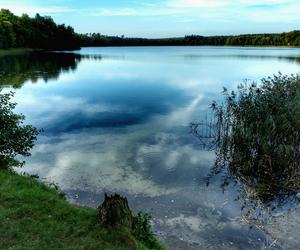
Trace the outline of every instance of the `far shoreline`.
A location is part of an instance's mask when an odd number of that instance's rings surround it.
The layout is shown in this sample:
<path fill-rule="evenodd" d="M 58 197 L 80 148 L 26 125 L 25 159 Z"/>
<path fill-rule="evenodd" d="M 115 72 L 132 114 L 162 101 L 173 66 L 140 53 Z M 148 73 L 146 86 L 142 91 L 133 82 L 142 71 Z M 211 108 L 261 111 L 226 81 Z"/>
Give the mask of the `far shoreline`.
<path fill-rule="evenodd" d="M 148 48 L 152 47 L 152 48 L 156 47 L 159 48 L 174 47 L 199 48 L 229 48 L 252 49 L 250 48 L 257 49 L 300 49 L 300 47 L 294 46 L 263 46 L 243 45 L 245 46 L 239 45 L 235 45 L 237 46 L 231 45 L 111 45 L 107 46 L 83 46 L 77 49 L 71 50 L 48 50 L 33 48 L 18 48 L 0 49 L 0 56 L 11 56 L 37 52 L 53 52 L 57 53 L 62 52 L 68 52 L 72 53 L 76 51 L 80 51 L 81 49 L 88 48 L 135 48 L 133 47 L 140 48 Z"/>
<path fill-rule="evenodd" d="M 245 45 L 235 45 L 237 46 L 231 45 L 114 45 L 111 45 L 107 46 L 82 46 L 79 50 L 83 48 L 112 48 L 135 47 L 210 47 L 214 48 L 218 47 L 231 48 L 279 48 L 292 49 L 290 48 L 296 49 L 300 49 L 300 47 L 296 46 L 268 46 L 270 45 L 265 46 L 261 46 Z M 68 51 L 73 51 L 71 50 L 65 50 Z"/>

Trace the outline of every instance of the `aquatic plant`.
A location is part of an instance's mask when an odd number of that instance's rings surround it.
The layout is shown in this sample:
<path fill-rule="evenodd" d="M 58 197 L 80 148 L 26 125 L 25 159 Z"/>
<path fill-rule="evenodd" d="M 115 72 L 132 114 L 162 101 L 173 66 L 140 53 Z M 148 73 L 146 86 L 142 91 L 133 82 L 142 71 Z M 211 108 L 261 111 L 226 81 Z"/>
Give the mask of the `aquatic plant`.
<path fill-rule="evenodd" d="M 228 171 L 230 177 L 232 177 L 253 190 L 252 194 L 257 198 L 264 203 L 269 202 L 277 198 L 281 199 L 297 192 L 300 188 L 300 75 L 294 75 L 289 76 L 280 74 L 263 79 L 259 84 L 246 82 L 238 86 L 238 91 L 229 92 L 225 87 L 223 93 L 225 97 L 225 102 L 221 104 L 214 102 L 212 105 L 216 120 L 215 128 L 216 162 L 213 172 L 218 173 L 225 169 Z M 224 186 L 228 183 L 225 179 Z"/>

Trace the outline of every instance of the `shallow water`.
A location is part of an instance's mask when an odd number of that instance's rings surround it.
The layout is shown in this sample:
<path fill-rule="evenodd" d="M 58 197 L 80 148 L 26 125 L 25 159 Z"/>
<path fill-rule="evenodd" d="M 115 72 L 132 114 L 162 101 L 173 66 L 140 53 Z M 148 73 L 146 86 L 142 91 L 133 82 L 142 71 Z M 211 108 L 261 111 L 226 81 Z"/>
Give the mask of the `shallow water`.
<path fill-rule="evenodd" d="M 290 222 L 300 220 L 298 208 L 289 213 L 285 212 L 261 228 L 252 225 L 241 215 L 241 201 L 236 200 L 238 194 L 237 187 L 231 186 L 223 193 L 217 177 L 208 187 L 204 179 L 214 162 L 214 152 L 205 151 L 197 139 L 190 132 L 189 123 L 201 121 L 212 100 L 220 100 L 223 85 L 229 89 L 235 89 L 237 84 L 247 79 L 255 81 L 279 72 L 287 74 L 300 72 L 300 49 L 208 47 L 123 47 L 121 48 L 87 48 L 71 53 L 55 53 L 0 57 L 0 81 L 9 90 L 10 83 L 14 85 L 16 93 L 15 99 L 19 104 L 17 110 L 25 114 L 28 122 L 44 130 L 39 139 L 22 171 L 32 174 L 38 174 L 43 181 L 57 183 L 71 201 L 80 204 L 95 207 L 103 200 L 104 192 L 112 193 L 116 192 L 127 196 L 134 211 L 147 211 L 153 215 L 153 227 L 157 235 L 172 249 L 260 249 L 266 247 L 273 249 L 295 249 L 300 243 L 295 231 L 300 232 L 299 223 Z"/>

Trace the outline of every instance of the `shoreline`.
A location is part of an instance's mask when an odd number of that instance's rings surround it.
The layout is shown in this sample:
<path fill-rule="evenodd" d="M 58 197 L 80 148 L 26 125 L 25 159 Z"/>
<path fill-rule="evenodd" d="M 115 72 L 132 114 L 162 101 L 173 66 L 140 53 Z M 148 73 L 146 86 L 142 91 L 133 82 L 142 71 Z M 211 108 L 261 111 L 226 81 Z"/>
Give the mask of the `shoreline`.
<path fill-rule="evenodd" d="M 149 242 L 143 242 L 137 239 L 129 228 L 124 227 L 110 228 L 112 229 L 105 228 L 97 222 L 97 210 L 72 204 L 65 199 L 64 194 L 60 193 L 57 186 L 53 185 L 49 187 L 33 177 L 21 175 L 15 172 L 4 170 L 0 170 L 0 219 L 2 222 L 0 225 L 0 249 L 18 248 L 39 249 L 63 249 L 67 248 L 74 249 L 137 249 L 145 250 L 150 249 L 146 246 Z M 165 249 L 158 240 L 157 240 L 153 249 Z"/>
<path fill-rule="evenodd" d="M 30 53 L 35 52 L 42 51 L 41 49 L 25 48 L 10 48 L 8 49 L 0 49 L 0 56 L 15 55 L 23 54 L 26 53 Z"/>
<path fill-rule="evenodd" d="M 300 49 L 300 45 L 299 47 L 291 46 L 269 46 L 271 45 L 265 46 L 242 45 L 235 45 L 237 46 L 229 45 L 109 45 L 107 46 L 82 46 L 79 48 L 113 48 L 117 47 L 121 48 L 126 47 L 210 47 L 214 48 L 218 47 L 231 48 L 273 48 L 292 49 Z"/>
<path fill-rule="evenodd" d="M 92 46 L 81 46 L 80 48 L 72 50 L 47 50 L 32 48 L 18 48 L 0 49 L 0 56 L 13 55 L 17 55 L 26 53 L 39 52 L 62 52 L 69 51 L 72 53 L 73 51 L 77 51 L 83 48 L 116 48 L 137 47 L 205 47 L 218 48 L 216 47 L 223 48 L 269 48 L 290 49 L 300 49 L 300 46 L 275 46 L 267 45 L 263 46 L 245 45 L 158 45 L 152 44 L 154 45 L 122 45 Z"/>

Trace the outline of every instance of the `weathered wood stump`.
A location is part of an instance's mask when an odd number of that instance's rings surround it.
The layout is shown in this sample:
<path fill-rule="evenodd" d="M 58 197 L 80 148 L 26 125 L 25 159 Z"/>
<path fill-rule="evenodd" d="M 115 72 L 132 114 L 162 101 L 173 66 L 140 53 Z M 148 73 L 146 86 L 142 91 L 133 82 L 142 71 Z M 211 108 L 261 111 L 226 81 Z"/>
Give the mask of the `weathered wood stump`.
<path fill-rule="evenodd" d="M 98 207 L 98 218 L 100 223 L 104 226 L 114 227 L 117 226 L 122 226 L 130 228 L 132 228 L 133 218 L 132 213 L 129 207 L 127 198 L 125 197 L 121 197 L 121 196 L 117 194 L 109 196 L 105 193 L 105 199 L 103 203 Z"/>

